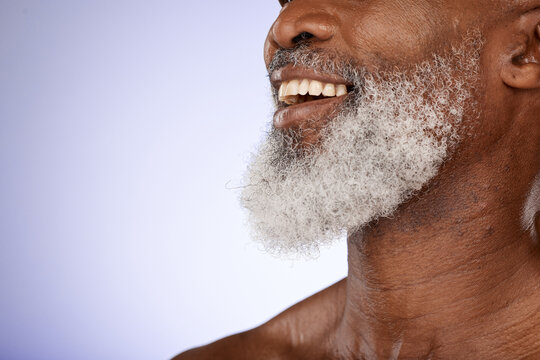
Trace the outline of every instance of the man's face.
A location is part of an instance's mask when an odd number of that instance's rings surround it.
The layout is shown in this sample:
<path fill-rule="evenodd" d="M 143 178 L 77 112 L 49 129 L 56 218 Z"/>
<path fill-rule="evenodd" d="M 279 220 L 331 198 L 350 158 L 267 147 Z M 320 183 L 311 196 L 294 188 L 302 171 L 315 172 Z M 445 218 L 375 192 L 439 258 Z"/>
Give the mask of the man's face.
<path fill-rule="evenodd" d="M 303 0 L 295 0 L 285 5 L 269 33 L 265 46 L 265 58 L 272 83 L 277 110 L 274 116 L 273 129 L 249 168 L 242 197 L 243 204 L 249 211 L 255 237 L 269 249 L 281 251 L 310 250 L 347 232 L 360 230 L 368 223 L 382 216 L 389 216 L 403 203 L 435 176 L 440 166 L 456 143 L 466 110 L 472 101 L 471 94 L 478 73 L 481 38 L 478 31 L 458 31 L 459 23 L 468 20 L 438 2 Z"/>
<path fill-rule="evenodd" d="M 307 44 L 310 49 L 337 54 L 338 57 L 352 60 L 356 66 L 360 66 L 371 72 L 378 72 L 395 67 L 403 69 L 412 66 L 460 43 L 467 32 L 472 28 L 479 28 L 478 19 L 488 18 L 491 10 L 501 6 L 492 1 L 478 1 L 458 0 L 444 1 L 422 0 L 391 0 L 387 1 L 373 0 L 294 0 L 280 1 L 283 5 L 282 11 L 270 29 L 265 43 L 264 58 L 270 73 L 273 87 L 277 93 L 284 80 L 306 77 L 321 80 L 322 86 L 326 83 L 334 83 L 336 90 L 339 85 L 346 85 L 350 91 L 350 79 L 343 79 L 330 69 L 325 69 L 315 74 L 310 66 L 298 67 L 295 72 L 290 66 L 274 67 L 275 55 L 284 49 L 291 49 L 302 44 Z M 320 101 L 303 107 L 288 107 L 277 112 L 274 118 L 274 125 L 278 128 L 309 128 L 305 144 L 311 144 L 317 141 L 317 134 L 309 130 L 323 128 L 335 106 L 330 100 L 325 105 Z"/>

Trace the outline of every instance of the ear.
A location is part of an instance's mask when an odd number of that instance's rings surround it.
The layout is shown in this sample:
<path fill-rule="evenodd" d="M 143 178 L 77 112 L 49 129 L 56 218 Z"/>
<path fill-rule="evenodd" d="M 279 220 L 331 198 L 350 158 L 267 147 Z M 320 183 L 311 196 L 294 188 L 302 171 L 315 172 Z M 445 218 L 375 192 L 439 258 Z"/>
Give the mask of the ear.
<path fill-rule="evenodd" d="M 508 86 L 519 89 L 536 89 L 540 88 L 540 7 L 523 14 L 517 21 L 513 29 L 517 30 L 518 42 L 512 46 L 511 51 L 501 70 L 501 80 Z"/>

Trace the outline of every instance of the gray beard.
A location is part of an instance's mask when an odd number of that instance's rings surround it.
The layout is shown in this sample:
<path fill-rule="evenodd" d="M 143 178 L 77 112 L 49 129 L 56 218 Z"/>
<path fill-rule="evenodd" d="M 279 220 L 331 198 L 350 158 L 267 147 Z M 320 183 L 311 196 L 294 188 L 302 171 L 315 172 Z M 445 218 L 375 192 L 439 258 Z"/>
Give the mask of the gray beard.
<path fill-rule="evenodd" d="M 249 166 L 244 178 L 241 203 L 247 210 L 253 237 L 272 253 L 292 253 L 311 254 L 317 251 L 319 246 L 328 244 L 344 235 L 361 229 L 377 218 L 391 216 L 397 208 L 425 186 L 436 174 L 458 141 L 458 129 L 471 96 L 471 83 L 477 78 L 479 63 L 479 40 L 465 41 L 463 47 L 453 49 L 446 57 L 436 56 L 410 70 L 370 73 L 365 70 L 306 49 L 287 50 L 277 55 L 274 64 L 289 62 L 318 69 L 340 73 L 354 84 L 356 89 L 321 133 L 321 140 L 317 145 L 306 149 L 300 149 L 296 145 L 301 134 L 294 131 L 271 130 Z"/>

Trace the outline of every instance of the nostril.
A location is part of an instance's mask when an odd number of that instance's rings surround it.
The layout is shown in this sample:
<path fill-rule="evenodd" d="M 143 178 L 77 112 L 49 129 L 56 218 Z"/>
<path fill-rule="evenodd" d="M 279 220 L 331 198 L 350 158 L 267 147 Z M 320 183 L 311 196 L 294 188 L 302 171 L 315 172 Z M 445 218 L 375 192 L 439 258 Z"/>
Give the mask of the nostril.
<path fill-rule="evenodd" d="M 303 2 L 299 2 L 297 7 L 287 6 L 286 10 L 282 11 L 272 26 L 269 34 L 274 46 L 281 48 L 291 48 L 299 45 L 302 43 L 323 42 L 331 40 L 337 29 L 337 21 L 333 15 L 322 12 L 317 12 L 310 8 L 302 7 Z"/>
<path fill-rule="evenodd" d="M 308 32 L 303 32 L 293 38 L 292 41 L 295 45 L 301 42 L 307 41 L 308 40 L 314 37 L 314 35 Z"/>

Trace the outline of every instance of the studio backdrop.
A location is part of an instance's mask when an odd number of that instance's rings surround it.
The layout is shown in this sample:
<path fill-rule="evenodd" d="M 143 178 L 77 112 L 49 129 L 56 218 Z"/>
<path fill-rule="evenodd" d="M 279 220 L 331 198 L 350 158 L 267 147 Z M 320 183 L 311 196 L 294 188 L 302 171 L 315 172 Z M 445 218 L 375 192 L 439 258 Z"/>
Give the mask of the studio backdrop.
<path fill-rule="evenodd" d="M 265 36 L 280 8 L 277 0 L 203 1 L 144 1 L 0 0 L 0 360 L 68 359 L 167 359 L 179 352 L 258 325 L 298 301 L 346 276 L 346 251 L 344 241 L 322 252 L 316 260 L 276 259 L 251 240 L 238 199 L 241 178 L 250 156 L 262 139 L 272 116 L 269 84 L 262 56 Z"/>

